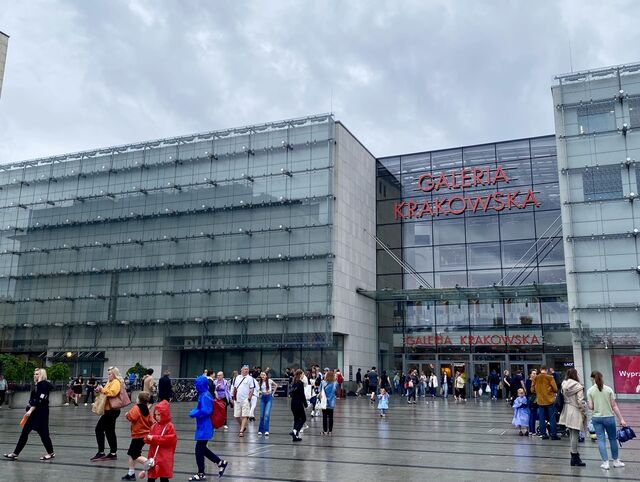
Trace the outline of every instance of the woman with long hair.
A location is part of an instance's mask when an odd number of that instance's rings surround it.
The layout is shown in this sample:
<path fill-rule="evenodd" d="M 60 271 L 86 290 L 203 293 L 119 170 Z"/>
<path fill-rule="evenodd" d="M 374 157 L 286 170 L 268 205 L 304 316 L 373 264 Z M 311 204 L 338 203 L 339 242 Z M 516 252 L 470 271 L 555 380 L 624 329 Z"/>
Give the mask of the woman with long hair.
<path fill-rule="evenodd" d="M 78 403 L 82 394 L 82 392 L 84 384 L 82 377 L 78 376 L 74 381 L 72 385 L 73 395 L 73 400 L 74 406 L 78 407 Z"/>
<path fill-rule="evenodd" d="M 98 421 L 95 428 L 95 432 L 98 449 L 97 453 L 90 459 L 92 462 L 104 460 L 117 460 L 117 437 L 115 431 L 116 420 L 120 414 L 120 409 L 111 409 L 110 400 L 121 395 L 121 391 L 126 391 L 124 379 L 117 367 L 108 367 L 108 380 L 105 386 L 97 385 L 96 392 L 101 393 L 107 397 L 105 405 L 104 413 Z M 111 451 L 105 455 L 105 435 Z"/>
<path fill-rule="evenodd" d="M 331 436 L 333 426 L 334 412 L 336 401 L 336 394 L 338 385 L 334 371 L 328 371 L 325 377 L 321 384 L 320 391 L 320 396 L 326 396 L 326 407 L 322 409 L 323 421 L 323 430 L 322 434 Z"/>
<path fill-rule="evenodd" d="M 305 394 L 304 387 L 302 380 L 304 373 L 300 368 L 295 371 L 293 382 L 290 390 L 291 404 L 291 409 L 294 419 L 293 430 L 289 433 L 292 437 L 292 441 L 297 442 L 301 441 L 300 432 L 306 421 L 306 414 L 305 410 L 308 404 Z"/>
<path fill-rule="evenodd" d="M 592 410 L 592 422 L 597 435 L 598 446 L 602 461 L 601 468 L 609 470 L 610 466 L 606 447 L 605 432 L 609 440 L 610 444 L 614 467 L 624 467 L 625 464 L 619 459 L 618 455 L 619 451 L 616 436 L 616 415 L 624 428 L 627 424 L 621 414 L 615 399 L 615 395 L 612 389 L 603 383 L 603 376 L 601 372 L 597 371 L 592 371 L 591 376 L 593 386 L 588 390 L 587 394 L 589 409 Z"/>
<path fill-rule="evenodd" d="M 38 433 L 47 453 L 40 458 L 40 460 L 49 460 L 55 457 L 55 455 L 49 432 L 49 393 L 51 389 L 51 385 L 47 380 L 47 373 L 45 369 L 35 369 L 33 377 L 36 386 L 30 395 L 29 406 L 25 414 L 26 419 L 18 442 L 13 452 L 8 454 L 4 454 L 4 457 L 14 461 L 17 458 L 27 443 L 30 432 L 34 430 Z"/>
<path fill-rule="evenodd" d="M 571 368 L 566 372 L 566 377 L 561 386 L 564 397 L 564 405 L 560 416 L 559 423 L 566 426 L 570 433 L 571 449 L 571 466 L 583 466 L 587 465 L 579 458 L 578 447 L 579 436 L 581 431 L 587 433 L 586 422 L 587 417 L 586 410 L 584 403 L 584 388 L 580 381 L 576 368 Z"/>
<path fill-rule="evenodd" d="M 259 378 L 260 411 L 261 410 L 258 435 L 262 435 L 269 436 L 269 429 L 270 415 L 273 397 L 277 389 L 277 385 L 274 381 L 270 379 L 267 372 L 261 372 Z"/>

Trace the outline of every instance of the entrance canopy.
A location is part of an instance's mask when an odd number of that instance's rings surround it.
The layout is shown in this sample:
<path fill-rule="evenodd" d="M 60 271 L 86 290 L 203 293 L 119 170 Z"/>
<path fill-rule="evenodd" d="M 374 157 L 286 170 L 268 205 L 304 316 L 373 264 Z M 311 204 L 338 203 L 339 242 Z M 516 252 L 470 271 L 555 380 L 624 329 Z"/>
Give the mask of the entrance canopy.
<path fill-rule="evenodd" d="M 518 298 L 531 298 L 562 297 L 567 295 L 566 283 L 546 284 L 538 284 L 534 283 L 529 285 L 511 286 L 504 286 L 496 285 L 484 287 L 463 287 L 427 289 L 423 288 L 409 290 L 385 288 L 378 290 L 365 290 L 358 288 L 358 293 L 377 302 L 402 301 L 426 301 L 487 300 L 500 300 Z"/>

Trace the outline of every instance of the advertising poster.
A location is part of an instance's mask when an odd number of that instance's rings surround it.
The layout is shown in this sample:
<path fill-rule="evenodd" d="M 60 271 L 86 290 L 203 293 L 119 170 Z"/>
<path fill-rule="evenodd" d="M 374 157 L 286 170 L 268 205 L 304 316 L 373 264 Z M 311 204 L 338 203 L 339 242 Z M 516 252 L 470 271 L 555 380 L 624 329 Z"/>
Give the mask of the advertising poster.
<path fill-rule="evenodd" d="M 613 355 L 612 358 L 613 373 L 614 379 L 614 391 L 619 394 L 633 394 L 638 393 L 636 390 L 640 383 L 640 355 L 632 356 Z"/>

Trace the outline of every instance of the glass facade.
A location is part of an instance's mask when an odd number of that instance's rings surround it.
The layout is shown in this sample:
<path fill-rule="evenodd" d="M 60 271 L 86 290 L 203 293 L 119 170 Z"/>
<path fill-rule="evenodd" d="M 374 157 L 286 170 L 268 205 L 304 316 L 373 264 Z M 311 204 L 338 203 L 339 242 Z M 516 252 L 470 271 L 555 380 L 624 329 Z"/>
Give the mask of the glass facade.
<path fill-rule="evenodd" d="M 524 356 L 531 362 L 542 362 L 545 354 L 571 353 L 567 309 L 555 136 L 543 137 L 378 159 L 377 235 L 386 246 L 419 273 L 418 278 L 402 268 L 382 247 L 378 251 L 379 338 L 383 368 L 397 369 L 456 360 L 472 364 L 487 357 L 504 367 Z M 557 288 L 546 297 L 517 287 L 552 285 Z M 408 295 L 404 300 L 385 301 L 384 292 Z M 482 294 L 471 294 L 471 288 L 482 288 Z"/>
<path fill-rule="evenodd" d="M 156 339 L 159 348 L 198 351 L 214 348 L 224 357 L 240 347 L 260 354 L 269 349 L 336 350 L 339 344 L 331 329 L 331 281 L 332 183 L 334 120 L 325 115 L 44 159 L 0 167 L 0 345 L 3 350 L 26 352 L 91 349 L 99 338 L 100 348 L 147 347 Z"/>

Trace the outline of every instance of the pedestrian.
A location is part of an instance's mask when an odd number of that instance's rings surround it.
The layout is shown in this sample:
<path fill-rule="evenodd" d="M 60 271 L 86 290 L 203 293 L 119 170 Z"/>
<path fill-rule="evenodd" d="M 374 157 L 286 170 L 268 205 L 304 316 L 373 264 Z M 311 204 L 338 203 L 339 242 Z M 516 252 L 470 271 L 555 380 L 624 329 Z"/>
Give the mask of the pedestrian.
<path fill-rule="evenodd" d="M 51 384 L 47 381 L 47 373 L 45 369 L 35 369 L 33 376 L 33 380 L 36 385 L 31 392 L 28 407 L 24 416 L 23 415 L 22 431 L 16 446 L 13 452 L 8 454 L 4 454 L 4 457 L 14 461 L 17 458 L 27 443 L 30 432 L 35 431 L 38 433 L 47 453 L 39 458 L 44 461 L 53 459 L 55 455 L 49 432 L 49 394 L 52 388 Z"/>
<path fill-rule="evenodd" d="M 132 372 L 130 372 L 127 379 L 125 382 L 126 387 L 126 391 L 130 399 L 132 397 L 132 393 L 135 387 L 136 381 L 136 374 Z"/>
<path fill-rule="evenodd" d="M 408 376 L 405 383 L 405 387 L 408 391 L 407 398 L 407 404 L 416 404 L 416 397 L 417 385 L 419 381 L 418 378 L 416 369 L 412 369 Z"/>
<path fill-rule="evenodd" d="M 510 383 L 511 383 L 510 390 L 510 395 L 512 400 L 518 397 L 518 390 L 526 388 L 524 381 L 524 377 L 522 376 L 522 372 L 518 370 L 511 378 Z"/>
<path fill-rule="evenodd" d="M 195 455 L 198 472 L 188 479 L 192 481 L 206 480 L 205 469 L 205 457 L 216 464 L 218 467 L 218 476 L 221 478 L 229 462 L 221 459 L 207 447 L 208 441 L 213 437 L 214 431 L 211 419 L 211 415 L 213 411 L 213 399 L 208 390 L 208 380 L 206 376 L 201 375 L 195 379 L 195 387 L 198 393 L 198 405 L 190 411 L 189 416 L 196 420 L 196 424 L 195 439 L 196 443 L 195 450 Z M 248 376 L 248 366 L 246 366 L 247 374 Z"/>
<path fill-rule="evenodd" d="M 154 370 L 151 368 L 149 368 L 146 374 L 143 378 L 143 386 L 142 390 L 150 394 L 150 399 L 151 403 L 155 403 L 154 397 L 154 393 L 156 389 L 156 384 L 155 380 L 153 376 Z"/>
<path fill-rule="evenodd" d="M 335 378 L 335 372 L 328 372 L 325 376 L 325 378 L 322 382 L 320 388 L 320 397 L 326 397 L 326 406 L 322 409 L 323 423 L 323 428 L 322 435 L 332 435 L 333 424 L 334 420 L 334 412 L 336 401 L 336 394 L 339 386 Z"/>
<path fill-rule="evenodd" d="M 388 403 L 389 399 L 389 395 L 388 394 L 384 388 L 381 388 L 380 393 L 379 395 L 378 393 L 378 407 L 377 407 L 380 412 L 380 416 L 381 418 L 385 418 L 389 406 Z"/>
<path fill-rule="evenodd" d="M 399 393 L 400 389 L 401 379 L 399 371 L 396 371 L 393 378 L 393 392 L 395 393 Z"/>
<path fill-rule="evenodd" d="M 7 387 L 7 382 L 4 376 L 5 375 L 0 374 L 0 409 L 4 405 L 6 397 Z"/>
<path fill-rule="evenodd" d="M 149 433 L 145 438 L 145 442 L 150 445 L 145 463 L 147 470 L 140 473 L 139 478 L 143 479 L 146 474 L 149 482 L 154 482 L 159 478 L 161 482 L 168 482 L 173 476 L 173 470 L 175 454 L 178 439 L 175 428 L 171 420 L 170 406 L 167 400 L 162 400 L 155 406 L 153 415 L 155 422 L 152 426 Z"/>
<path fill-rule="evenodd" d="M 548 439 L 546 423 L 548 419 L 550 426 L 551 440 L 561 440 L 557 435 L 555 402 L 557 391 L 557 386 L 553 377 L 547 373 L 547 366 L 540 366 L 540 373 L 536 376 L 535 381 L 532 385 L 531 391 L 536 395 L 536 402 L 538 406 L 538 414 L 540 433 L 542 439 Z"/>
<path fill-rule="evenodd" d="M 172 384 L 170 377 L 170 371 L 166 369 L 158 383 L 158 397 L 159 401 L 164 401 L 170 402 L 173 396 Z"/>
<path fill-rule="evenodd" d="M 449 373 L 446 368 L 442 370 L 441 388 L 442 394 L 444 399 L 447 399 L 449 390 L 449 386 L 450 380 Z"/>
<path fill-rule="evenodd" d="M 145 443 L 145 437 L 149 434 L 153 421 L 149 409 L 150 395 L 145 392 L 139 392 L 137 399 L 137 403 L 127 412 L 125 416 L 130 423 L 131 442 L 127 453 L 128 457 L 128 471 L 126 475 L 122 477 L 122 480 L 136 480 L 135 469 L 136 463 L 143 463 L 147 460 L 141 456 Z"/>
<path fill-rule="evenodd" d="M 479 397 L 479 393 L 481 388 L 481 380 L 478 374 L 476 373 L 472 381 L 472 387 L 474 399 L 476 399 Z"/>
<path fill-rule="evenodd" d="M 301 441 L 300 432 L 306 421 L 306 414 L 305 410 L 308 404 L 304 391 L 304 385 L 302 381 L 303 372 L 301 369 L 297 369 L 294 374 L 293 382 L 290 389 L 291 403 L 291 409 L 294 419 L 293 428 L 290 434 L 292 437 L 292 441 L 297 442 Z"/>
<path fill-rule="evenodd" d="M 377 389 L 379 380 L 378 374 L 376 370 L 376 367 L 372 367 L 370 371 L 369 372 L 369 392 L 367 393 L 377 393 Z"/>
<path fill-rule="evenodd" d="M 514 415 L 512 421 L 512 425 L 519 429 L 519 436 L 528 436 L 529 416 L 528 402 L 526 396 L 525 389 L 520 388 L 516 394 L 516 397 L 513 402 L 513 407 Z M 526 431 L 523 434 L 522 430 L 524 427 Z"/>
<path fill-rule="evenodd" d="M 363 378 L 364 392 L 364 393 L 368 395 L 369 393 L 369 371 L 368 369 Z"/>
<path fill-rule="evenodd" d="M 559 423 L 567 428 L 570 434 L 571 450 L 571 466 L 583 466 L 587 465 L 581 459 L 578 450 L 578 444 L 580 436 L 580 432 L 587 433 L 587 416 L 584 398 L 584 387 L 580 382 L 577 370 L 571 367 L 566 373 L 566 377 L 561 386 L 564 399 L 564 405 L 560 416 Z"/>
<path fill-rule="evenodd" d="M 243 365 L 241 372 L 234 380 L 231 393 L 234 407 L 234 416 L 239 426 L 239 431 L 238 436 L 243 438 L 247 425 L 247 420 L 249 416 L 251 403 L 254 393 L 254 380 L 249 374 L 249 365 Z"/>
<path fill-rule="evenodd" d="M 254 391 L 254 396 L 251 397 L 250 403 L 250 407 L 249 416 L 248 420 L 252 422 L 255 421 L 255 410 L 257 406 L 258 399 L 259 385 L 259 379 L 261 371 L 258 371 L 258 373 L 251 374 L 249 378 L 252 383 L 252 387 Z"/>
<path fill-rule="evenodd" d="M 511 394 L 511 378 L 510 374 L 508 370 L 504 370 L 503 375 L 502 381 L 504 390 L 505 390 L 505 397 L 506 401 L 510 403 L 512 401 Z"/>
<path fill-rule="evenodd" d="M 273 397 L 277 389 L 277 384 L 270 378 L 266 372 L 260 372 L 259 390 L 260 404 L 261 410 L 258 435 L 262 435 L 269 436 L 269 430 L 270 414 L 272 405 Z"/>
<path fill-rule="evenodd" d="M 493 400 L 497 400 L 497 392 L 500 381 L 498 373 L 494 370 L 492 370 L 489 376 L 489 383 L 491 394 L 491 399 Z"/>
<path fill-rule="evenodd" d="M 455 375 L 454 382 L 454 386 L 455 390 L 454 395 L 454 399 L 457 401 L 466 401 L 466 390 L 465 386 L 466 382 L 463 374 L 458 370 Z"/>
<path fill-rule="evenodd" d="M 357 383 L 356 396 L 360 397 L 363 388 L 362 377 L 361 368 L 358 368 L 356 375 L 356 385 Z"/>
<path fill-rule="evenodd" d="M 530 414 L 529 421 L 529 432 L 530 436 L 536 435 L 536 422 L 538 419 L 538 408 L 536 396 L 531 389 L 537 375 L 537 370 L 533 368 L 530 372 L 529 378 L 525 384 L 525 389 L 528 401 L 528 406 Z"/>
<path fill-rule="evenodd" d="M 435 372 L 431 372 L 429 383 L 430 391 L 432 398 L 434 398 L 437 396 L 438 382 L 438 378 Z"/>
<path fill-rule="evenodd" d="M 427 377 L 424 371 L 422 371 L 419 378 L 419 382 L 418 387 L 419 387 L 418 396 L 424 398 L 426 395 L 427 381 Z"/>
<path fill-rule="evenodd" d="M 108 367 L 108 382 L 103 388 L 100 384 L 96 388 L 96 392 L 106 396 L 106 402 L 104 408 L 104 413 L 98 421 L 95 428 L 95 432 L 98 449 L 97 453 L 90 460 L 93 462 L 107 460 L 117 460 L 117 436 L 115 431 L 116 421 L 121 412 L 120 408 L 127 405 L 130 401 L 126 393 L 125 383 L 117 367 Z M 105 454 L 105 435 L 109 444 L 110 450 L 108 454 Z"/>
<path fill-rule="evenodd" d="M 96 379 L 93 373 L 92 373 L 86 384 L 86 388 L 85 401 L 84 405 L 87 406 L 91 400 L 91 403 L 95 402 L 95 390 L 97 383 Z"/>
<path fill-rule="evenodd" d="M 587 392 L 588 404 L 590 410 L 592 410 L 592 422 L 596 432 L 599 452 L 603 462 L 600 467 L 608 471 L 610 467 L 606 446 L 605 433 L 609 440 L 613 462 L 613 467 L 624 467 L 625 464 L 619 459 L 619 450 L 616 435 L 616 415 L 622 427 L 626 427 L 627 425 L 618 407 L 613 390 L 609 386 L 604 385 L 602 372 L 594 371 L 591 374 L 592 385 Z"/>
<path fill-rule="evenodd" d="M 335 374 L 337 385 L 337 398 L 339 399 L 344 397 L 343 392 L 343 387 L 344 377 L 339 369 L 338 369 Z M 386 371 L 383 371 L 383 374 L 381 379 L 381 383 L 385 383 L 386 375 Z"/>
<path fill-rule="evenodd" d="M 220 370 L 216 375 L 216 379 L 214 383 L 215 389 L 215 400 L 219 400 L 224 402 L 224 424 L 223 428 L 226 432 L 228 430 L 228 426 L 227 409 L 230 404 L 231 399 L 231 395 L 229 389 L 229 385 L 228 381 L 224 377 L 224 373 Z"/>

